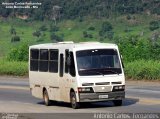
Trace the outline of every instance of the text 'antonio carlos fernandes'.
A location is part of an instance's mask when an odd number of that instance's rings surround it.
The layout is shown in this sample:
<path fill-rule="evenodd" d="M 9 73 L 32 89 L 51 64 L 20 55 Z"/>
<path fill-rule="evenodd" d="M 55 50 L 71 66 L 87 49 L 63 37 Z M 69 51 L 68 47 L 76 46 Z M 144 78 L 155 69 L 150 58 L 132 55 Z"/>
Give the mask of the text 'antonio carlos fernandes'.
<path fill-rule="evenodd" d="M 42 5 L 42 3 L 36 2 L 2 2 L 2 5 L 8 6 L 13 5 L 11 6 L 16 5 Z"/>

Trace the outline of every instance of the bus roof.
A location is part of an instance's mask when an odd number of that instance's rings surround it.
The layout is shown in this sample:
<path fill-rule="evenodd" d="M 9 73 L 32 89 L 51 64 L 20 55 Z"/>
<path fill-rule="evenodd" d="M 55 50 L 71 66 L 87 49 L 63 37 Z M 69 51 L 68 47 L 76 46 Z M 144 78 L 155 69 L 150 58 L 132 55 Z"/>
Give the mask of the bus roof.
<path fill-rule="evenodd" d="M 54 48 L 58 49 L 61 48 L 74 49 L 72 48 L 77 49 L 88 49 L 103 48 L 113 48 L 117 49 L 118 48 L 116 44 L 108 43 L 92 42 L 85 42 L 75 43 L 71 41 L 68 41 L 66 42 L 50 43 L 41 44 L 35 45 L 30 46 L 31 49 L 35 49 L 33 48 L 40 49 L 56 49 Z"/>

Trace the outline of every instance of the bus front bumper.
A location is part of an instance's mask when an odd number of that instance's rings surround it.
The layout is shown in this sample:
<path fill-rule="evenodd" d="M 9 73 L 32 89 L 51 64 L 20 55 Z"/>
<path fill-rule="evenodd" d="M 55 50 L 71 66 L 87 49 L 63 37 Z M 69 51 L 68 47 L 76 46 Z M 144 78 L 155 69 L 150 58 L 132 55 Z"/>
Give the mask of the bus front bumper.
<path fill-rule="evenodd" d="M 102 101 L 117 100 L 121 100 L 125 98 L 125 91 L 116 91 L 118 92 L 113 92 L 99 93 L 79 93 L 79 102 L 93 102 Z"/>

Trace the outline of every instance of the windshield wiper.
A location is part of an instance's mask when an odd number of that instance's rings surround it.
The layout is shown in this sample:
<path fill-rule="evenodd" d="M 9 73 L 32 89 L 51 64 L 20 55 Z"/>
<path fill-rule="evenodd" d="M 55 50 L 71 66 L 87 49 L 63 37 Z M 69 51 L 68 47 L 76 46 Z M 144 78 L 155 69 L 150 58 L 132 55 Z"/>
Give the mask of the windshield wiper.
<path fill-rule="evenodd" d="M 119 73 L 113 70 L 108 69 L 104 69 L 104 71 L 110 71 L 111 72 L 119 75 Z"/>
<path fill-rule="evenodd" d="M 86 71 L 90 72 L 97 73 L 104 76 L 104 74 L 100 72 L 94 70 L 88 69 L 81 69 L 78 71 Z"/>

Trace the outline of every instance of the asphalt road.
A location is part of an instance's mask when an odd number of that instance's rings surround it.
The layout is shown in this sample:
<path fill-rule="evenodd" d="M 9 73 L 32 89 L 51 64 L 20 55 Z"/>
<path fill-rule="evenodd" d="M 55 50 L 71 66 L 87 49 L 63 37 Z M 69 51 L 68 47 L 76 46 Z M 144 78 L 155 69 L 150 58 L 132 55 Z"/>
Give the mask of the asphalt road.
<path fill-rule="evenodd" d="M 30 94 L 29 87 L 29 83 L 27 78 L 0 77 L 0 111 L 3 115 L 0 115 L 1 118 L 7 116 L 8 113 L 13 113 L 16 115 L 8 115 L 10 116 L 14 116 L 18 115 L 18 119 L 20 118 L 27 119 L 38 118 L 36 119 L 43 118 L 41 119 L 53 118 L 53 117 L 57 119 L 62 118 L 68 119 L 73 118 L 97 118 L 95 114 L 103 113 L 107 114 L 118 113 L 160 113 L 160 82 L 145 82 L 127 81 L 126 84 L 126 98 L 123 102 L 123 106 L 117 107 L 113 106 L 113 102 L 101 102 L 97 103 L 83 104 L 81 108 L 76 110 L 71 108 L 70 104 L 61 102 L 53 103 L 51 106 L 47 107 L 44 105 L 43 100 L 35 98 Z"/>

